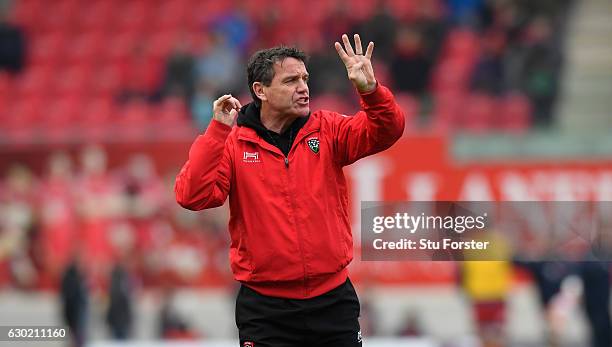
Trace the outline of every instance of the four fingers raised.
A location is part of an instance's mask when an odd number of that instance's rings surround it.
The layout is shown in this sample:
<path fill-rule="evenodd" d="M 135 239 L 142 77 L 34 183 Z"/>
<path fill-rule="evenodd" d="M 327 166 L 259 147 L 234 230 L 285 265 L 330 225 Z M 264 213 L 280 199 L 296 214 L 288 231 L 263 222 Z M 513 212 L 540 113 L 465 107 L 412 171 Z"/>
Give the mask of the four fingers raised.
<path fill-rule="evenodd" d="M 347 35 L 343 33 L 342 38 L 342 44 L 338 42 L 334 42 L 334 46 L 340 57 L 343 62 L 346 63 L 348 62 L 350 58 L 356 55 L 364 55 L 367 59 L 371 59 L 372 54 L 374 47 L 374 42 L 370 41 L 366 49 L 365 55 L 363 54 L 363 50 L 361 40 L 359 34 L 354 34 L 355 48 L 354 51 Z"/>

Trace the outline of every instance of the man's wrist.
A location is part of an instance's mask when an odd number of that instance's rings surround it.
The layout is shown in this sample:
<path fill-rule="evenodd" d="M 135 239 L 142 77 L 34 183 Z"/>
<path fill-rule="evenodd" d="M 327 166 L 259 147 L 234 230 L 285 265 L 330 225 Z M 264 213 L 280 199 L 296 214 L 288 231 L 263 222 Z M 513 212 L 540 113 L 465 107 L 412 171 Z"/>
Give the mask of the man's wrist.
<path fill-rule="evenodd" d="M 358 93 L 361 95 L 365 95 L 370 94 L 375 92 L 378 86 L 378 83 L 376 79 L 373 83 L 366 86 L 362 88 L 357 88 Z"/>
<path fill-rule="evenodd" d="M 212 119 L 217 121 L 218 122 L 231 127 L 233 124 L 233 120 L 230 121 L 227 117 L 216 115 L 213 114 Z"/>

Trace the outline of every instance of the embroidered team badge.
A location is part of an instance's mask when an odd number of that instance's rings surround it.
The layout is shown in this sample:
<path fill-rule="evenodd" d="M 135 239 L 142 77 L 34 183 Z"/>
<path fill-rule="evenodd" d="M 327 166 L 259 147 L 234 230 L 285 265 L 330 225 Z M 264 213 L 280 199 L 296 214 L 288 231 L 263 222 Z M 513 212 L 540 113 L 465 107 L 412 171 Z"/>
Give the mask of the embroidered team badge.
<path fill-rule="evenodd" d="M 320 142 L 318 138 L 311 138 L 307 140 L 307 143 L 309 147 L 313 152 L 313 153 L 318 154 L 319 152 L 319 146 Z"/>

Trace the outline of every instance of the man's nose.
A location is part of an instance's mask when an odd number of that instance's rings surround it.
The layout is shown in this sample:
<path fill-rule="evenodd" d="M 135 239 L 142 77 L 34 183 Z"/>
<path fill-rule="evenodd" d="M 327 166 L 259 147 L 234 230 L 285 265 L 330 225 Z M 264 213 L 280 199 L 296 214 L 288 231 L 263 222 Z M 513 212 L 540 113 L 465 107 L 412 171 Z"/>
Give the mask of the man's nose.
<path fill-rule="evenodd" d="M 297 92 L 308 92 L 308 85 L 306 81 L 301 79 L 300 80 L 297 87 Z"/>

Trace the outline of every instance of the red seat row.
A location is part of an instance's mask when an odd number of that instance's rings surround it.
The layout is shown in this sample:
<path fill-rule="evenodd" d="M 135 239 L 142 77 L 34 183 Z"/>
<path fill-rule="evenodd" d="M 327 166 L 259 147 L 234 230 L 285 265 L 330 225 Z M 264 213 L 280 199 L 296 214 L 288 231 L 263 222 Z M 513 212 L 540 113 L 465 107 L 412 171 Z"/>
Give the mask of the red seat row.
<path fill-rule="evenodd" d="M 449 132 L 457 130 L 467 131 L 473 133 L 484 133 L 497 130 L 506 132 L 521 133 L 527 131 L 532 123 L 532 109 L 529 99 L 520 93 L 512 93 L 501 98 L 497 98 L 480 93 L 464 94 L 449 93 L 445 95 L 441 95 L 436 98 L 432 124 L 433 130 L 440 132 Z"/>

